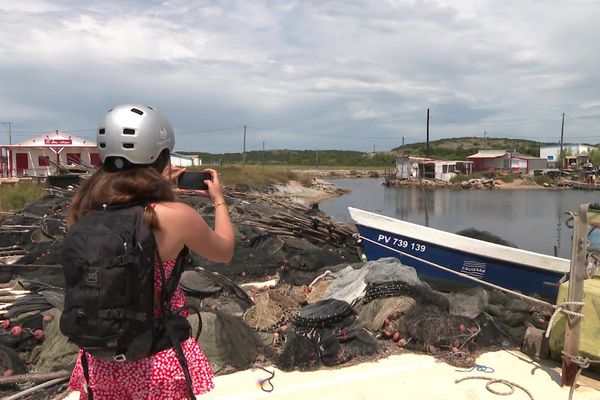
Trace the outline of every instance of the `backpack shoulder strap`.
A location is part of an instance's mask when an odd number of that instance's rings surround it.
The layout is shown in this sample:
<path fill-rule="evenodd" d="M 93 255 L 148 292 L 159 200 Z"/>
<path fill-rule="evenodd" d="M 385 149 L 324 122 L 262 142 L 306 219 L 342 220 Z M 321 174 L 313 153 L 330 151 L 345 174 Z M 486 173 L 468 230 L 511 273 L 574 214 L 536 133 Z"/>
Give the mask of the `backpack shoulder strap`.
<path fill-rule="evenodd" d="M 179 254 L 176 259 L 175 265 L 172 271 L 170 279 L 167 281 L 165 272 L 163 262 L 158 252 L 158 247 L 155 251 L 155 258 L 157 261 L 162 283 L 163 290 L 161 292 L 163 312 L 167 310 L 163 309 L 168 306 L 172 297 L 177 289 L 181 276 L 190 260 L 190 252 L 188 248 L 184 246 L 184 247 Z"/>

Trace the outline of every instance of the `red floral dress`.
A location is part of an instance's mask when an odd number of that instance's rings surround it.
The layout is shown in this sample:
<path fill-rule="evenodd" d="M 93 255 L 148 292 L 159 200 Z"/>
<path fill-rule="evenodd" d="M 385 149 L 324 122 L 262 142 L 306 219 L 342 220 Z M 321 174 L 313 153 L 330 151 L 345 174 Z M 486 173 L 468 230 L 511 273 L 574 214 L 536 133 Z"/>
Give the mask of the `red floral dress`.
<path fill-rule="evenodd" d="M 113 400 L 149 400 L 153 399 L 172 400 L 187 399 L 188 395 L 185 377 L 181 366 L 173 348 L 162 351 L 139 361 L 123 363 L 98 360 L 87 354 L 89 367 L 90 385 L 94 398 L 98 400 L 108 399 Z M 208 392 L 214 388 L 213 373 L 209 363 L 203 352 L 194 338 L 190 338 L 181 344 L 192 380 L 192 387 L 196 395 Z M 88 396 L 84 391 L 85 379 L 80 360 L 81 352 L 74 368 L 69 384 L 70 389 L 81 392 L 80 400 L 87 400 Z M 175 310 L 185 304 L 185 295 L 178 287 L 171 300 L 171 307 Z M 170 277 L 176 261 L 175 260 L 163 262 L 166 278 Z M 155 268 L 155 288 L 161 289 L 161 282 L 159 268 Z M 159 309 L 155 309 L 154 314 L 160 313 Z"/>

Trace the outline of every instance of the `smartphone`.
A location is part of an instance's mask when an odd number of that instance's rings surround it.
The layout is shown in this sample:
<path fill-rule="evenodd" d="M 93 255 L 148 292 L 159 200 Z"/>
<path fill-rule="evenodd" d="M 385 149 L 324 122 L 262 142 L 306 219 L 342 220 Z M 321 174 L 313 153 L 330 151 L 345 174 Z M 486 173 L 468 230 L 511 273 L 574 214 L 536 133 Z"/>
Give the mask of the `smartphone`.
<path fill-rule="evenodd" d="M 197 190 L 207 190 L 208 186 L 203 182 L 206 180 L 212 180 L 212 174 L 209 172 L 186 171 L 178 178 L 178 188 L 184 189 Z"/>

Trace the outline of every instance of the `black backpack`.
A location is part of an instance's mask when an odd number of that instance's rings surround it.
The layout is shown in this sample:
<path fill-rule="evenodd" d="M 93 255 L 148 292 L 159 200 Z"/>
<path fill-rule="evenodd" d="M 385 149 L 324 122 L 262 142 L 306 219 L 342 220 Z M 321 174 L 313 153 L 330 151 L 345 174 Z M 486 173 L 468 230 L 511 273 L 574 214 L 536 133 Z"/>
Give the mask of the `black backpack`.
<path fill-rule="evenodd" d="M 191 336 L 190 325 L 186 319 L 178 315 L 180 310 L 172 311 L 169 304 L 185 266 L 192 260 L 186 247 L 179 255 L 171 277 L 167 282 L 151 227 L 143 221 L 144 205 L 136 204 L 106 206 L 103 210 L 90 210 L 70 228 L 62 244 L 62 262 L 66 284 L 64 308 L 60 321 L 60 329 L 69 340 L 96 358 L 109 361 L 123 362 L 140 360 L 167 348 L 174 347 L 188 382 L 188 390 L 191 390 L 191 382 L 180 343 Z M 163 287 L 160 303 L 163 311 L 161 317 L 154 317 L 155 295 L 154 281 L 155 261 L 160 270 Z M 86 355 L 81 357 L 85 378 L 89 381 Z"/>

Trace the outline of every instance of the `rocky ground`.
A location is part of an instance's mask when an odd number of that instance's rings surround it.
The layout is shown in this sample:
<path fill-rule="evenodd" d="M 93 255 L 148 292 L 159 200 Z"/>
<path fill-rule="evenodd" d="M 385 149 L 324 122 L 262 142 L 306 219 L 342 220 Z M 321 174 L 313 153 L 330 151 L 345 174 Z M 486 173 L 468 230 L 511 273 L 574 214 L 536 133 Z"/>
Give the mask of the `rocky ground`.
<path fill-rule="evenodd" d="M 354 227 L 337 223 L 313 206 L 325 197 L 340 194 L 336 187 L 317 180 L 312 188 L 303 188 L 296 184 L 273 186 L 266 194 L 229 189 L 225 192 L 236 234 L 235 256 L 228 265 L 212 263 L 199 257 L 195 258 L 195 269 L 186 272 L 180 283 L 190 302 L 201 307 L 203 326 L 200 341 L 216 373 L 221 374 L 263 364 L 274 364 L 285 370 L 302 370 L 359 362 L 406 350 L 427 352 L 455 365 L 470 366 L 481 350 L 506 346 L 519 346 L 527 328 L 543 328 L 548 325 L 549 309 L 481 289 L 453 294 L 438 292 L 419 280 L 414 271 L 392 259 L 375 262 L 362 262 Z M 59 254 L 60 244 L 66 231 L 65 221 L 72 190 L 50 189 L 47 196 L 18 213 L 5 216 L 0 227 L 0 254 L 5 258 L 0 267 L 0 366 L 0 394 L 22 392 L 41 382 L 56 382 L 21 398 L 54 398 L 65 391 L 65 383 L 78 351 L 60 333 L 58 327 L 64 287 Z M 181 199 L 201 212 L 211 225 L 214 220 L 214 209 L 207 199 L 184 195 Z M 190 323 L 197 328 L 196 316 L 190 316 Z"/>
<path fill-rule="evenodd" d="M 510 182 L 505 182 L 501 179 L 485 178 L 475 178 L 463 181 L 460 183 L 453 183 L 441 180 L 409 178 L 410 179 L 391 179 L 387 181 L 388 185 L 394 187 L 419 187 L 438 188 L 461 189 L 478 189 L 493 190 L 497 189 L 504 190 L 527 189 L 529 190 L 552 189 L 570 189 L 572 186 L 572 181 L 568 180 L 558 180 L 540 185 L 536 184 L 532 179 L 515 179 Z"/>

